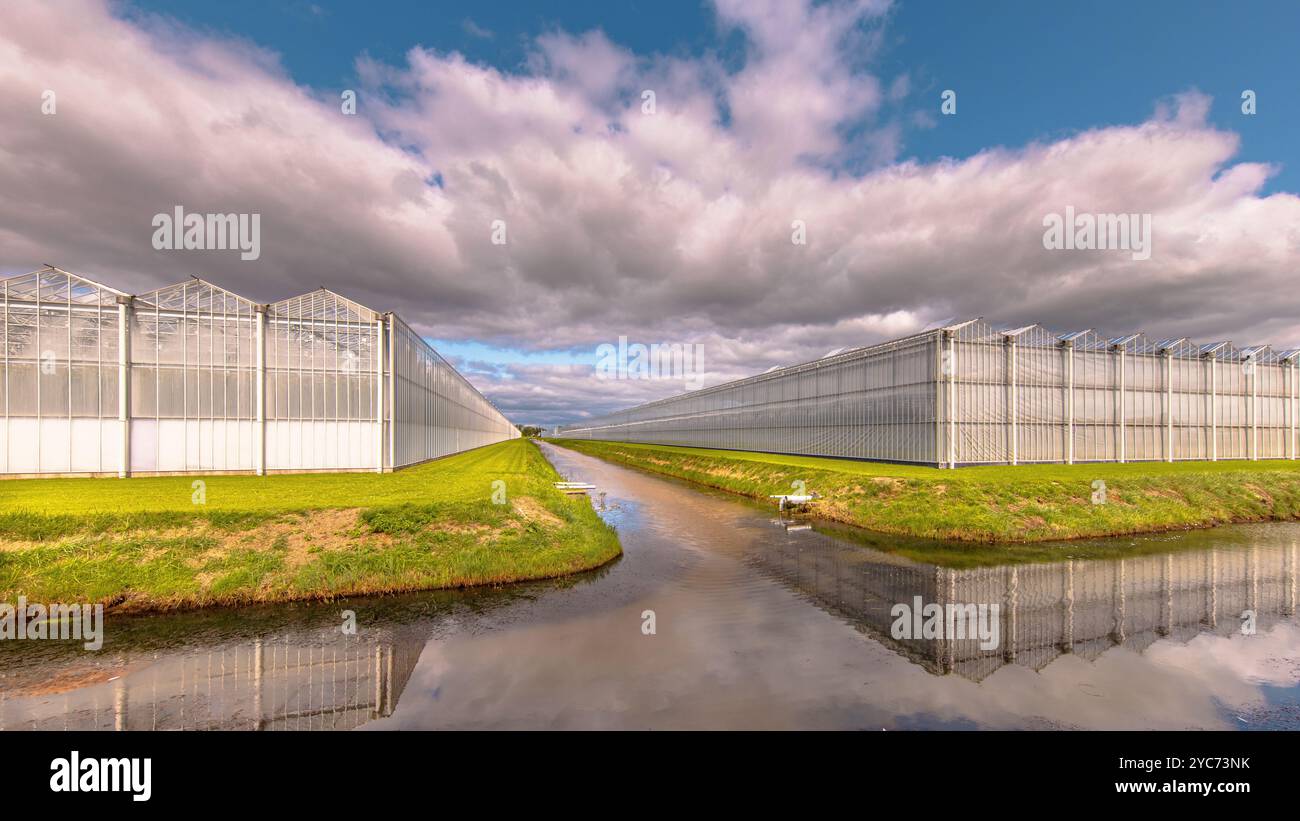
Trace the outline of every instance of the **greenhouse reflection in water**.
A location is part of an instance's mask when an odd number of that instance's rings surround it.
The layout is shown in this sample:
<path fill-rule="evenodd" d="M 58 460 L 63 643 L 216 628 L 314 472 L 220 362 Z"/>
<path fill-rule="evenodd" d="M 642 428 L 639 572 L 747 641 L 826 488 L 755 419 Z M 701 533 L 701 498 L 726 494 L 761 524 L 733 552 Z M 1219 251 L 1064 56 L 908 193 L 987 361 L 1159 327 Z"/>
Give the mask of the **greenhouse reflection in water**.
<path fill-rule="evenodd" d="M 1297 595 L 1297 543 L 1257 544 L 1150 554 L 1121 559 L 1060 561 L 956 568 L 922 562 L 841 539 L 838 528 L 765 526 L 771 536 L 756 538 L 747 530 L 742 561 L 749 569 L 780 584 L 801 599 L 855 627 L 869 639 L 934 675 L 980 682 L 1008 664 L 1040 670 L 1067 653 L 1090 663 L 1117 646 L 1142 653 L 1158 641 L 1181 643 L 1207 633 L 1226 637 L 1243 632 L 1242 611 L 1252 611 L 1261 634 L 1294 615 Z M 449 636 L 469 641 L 456 625 L 468 616 L 460 593 L 439 593 L 433 608 L 428 597 L 406 597 L 367 616 L 358 635 L 346 635 L 337 624 L 338 607 L 307 608 L 308 622 L 270 628 L 258 623 L 253 637 L 241 637 L 239 624 L 214 638 L 202 628 L 176 648 L 115 648 L 99 657 L 69 654 L 38 664 L 13 664 L 0 682 L 0 725 L 5 729 L 160 729 L 339 730 L 355 728 L 392 715 L 428 647 Z M 998 603 L 998 647 L 985 649 L 978 638 L 894 639 L 892 606 L 915 598 L 938 604 L 983 602 Z M 509 590 L 481 594 L 469 604 L 469 619 L 509 613 L 518 596 Z M 564 595 L 564 591 L 533 584 L 526 596 Z M 598 589 L 609 580 L 598 574 L 582 585 Z M 498 658 L 493 675 L 506 674 L 508 659 Z M 794 648 L 773 647 L 771 652 L 788 653 Z"/>

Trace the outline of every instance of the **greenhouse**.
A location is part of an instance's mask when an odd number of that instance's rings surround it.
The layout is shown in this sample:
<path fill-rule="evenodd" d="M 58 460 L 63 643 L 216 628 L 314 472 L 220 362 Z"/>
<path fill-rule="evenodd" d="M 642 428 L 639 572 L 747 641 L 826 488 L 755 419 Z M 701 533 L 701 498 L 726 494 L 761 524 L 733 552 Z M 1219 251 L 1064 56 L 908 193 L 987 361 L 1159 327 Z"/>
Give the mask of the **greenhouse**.
<path fill-rule="evenodd" d="M 198 278 L 134 296 L 54 267 L 0 281 L 3 316 L 3 358 L 0 362 L 0 476 L 127 475 L 194 472 L 387 471 L 519 436 L 517 429 L 442 357 L 393 313 L 382 314 L 325 289 L 270 304 L 259 304 Z"/>
<path fill-rule="evenodd" d="M 941 467 L 981 464 L 1054 463 L 1297 458 L 1297 350 L 1276 351 L 1266 344 L 1239 348 L 1226 341 L 1197 344 L 1185 338 L 1153 341 L 1140 333 L 1107 339 L 1090 330 L 1058 335 L 1038 325 L 1010 329 L 976 319 L 662 400 L 557 429 L 556 436 L 926 464 Z"/>

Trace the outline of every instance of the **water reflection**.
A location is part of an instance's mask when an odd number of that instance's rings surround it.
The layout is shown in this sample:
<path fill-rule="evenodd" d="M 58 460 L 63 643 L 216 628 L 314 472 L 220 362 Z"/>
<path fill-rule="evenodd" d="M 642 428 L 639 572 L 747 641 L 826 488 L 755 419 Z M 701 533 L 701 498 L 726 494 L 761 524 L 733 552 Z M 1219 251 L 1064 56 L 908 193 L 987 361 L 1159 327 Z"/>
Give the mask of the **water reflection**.
<path fill-rule="evenodd" d="M 347 730 L 392 713 L 428 639 L 428 631 L 417 624 L 373 626 L 346 636 L 338 627 L 305 629 L 243 641 L 223 641 L 195 649 L 142 653 L 130 651 L 105 657 L 69 658 L 46 667 L 47 677 L 37 681 L 13 681 L 13 686 L 0 689 L 0 729 L 120 730 L 223 729 L 272 730 Z"/>
<path fill-rule="evenodd" d="M 842 541 L 802 523 L 776 522 L 787 538 L 767 541 L 752 556 L 753 564 L 801 592 L 817 604 L 854 622 L 860 629 L 936 674 L 954 673 L 978 682 L 1008 663 L 1040 670 L 1064 653 L 1094 660 L 1111 647 L 1124 646 L 1140 652 L 1161 637 L 1183 642 L 1206 631 L 1226 636 L 1243 631 L 1243 611 L 1254 612 L 1254 630 L 1263 632 L 1296 612 L 1298 543 L 1220 547 L 1101 561 L 1067 561 L 959 569 L 919 562 Z M 982 650 L 979 638 L 894 639 L 891 608 L 916 596 L 939 605 L 999 604 L 1000 646 Z"/>

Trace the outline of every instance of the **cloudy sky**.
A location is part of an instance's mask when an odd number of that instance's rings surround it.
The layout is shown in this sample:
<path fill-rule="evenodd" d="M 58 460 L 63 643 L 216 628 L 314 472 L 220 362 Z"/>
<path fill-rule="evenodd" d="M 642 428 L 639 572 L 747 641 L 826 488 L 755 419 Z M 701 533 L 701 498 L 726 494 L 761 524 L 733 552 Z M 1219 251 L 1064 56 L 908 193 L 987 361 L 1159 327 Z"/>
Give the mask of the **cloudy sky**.
<path fill-rule="evenodd" d="M 559 423 L 682 391 L 681 380 L 603 381 L 592 373 L 598 346 L 619 340 L 703 345 L 706 385 L 971 316 L 1024 324 L 1300 346 L 1300 57 L 1300 5 L 1106 2 L 1083 4 L 764 0 L 390 4 L 306 2 L 133 2 L 5 0 L 0 35 L 0 276 L 53 264 L 137 293 L 198 274 L 262 302 L 325 286 L 411 321 L 517 422 Z M 190 213 L 260 213 L 261 257 L 242 261 L 238 251 L 155 250 L 152 218 L 180 206 Z M 1045 250 L 1043 218 L 1063 211 L 1151 214 L 1152 254 L 1144 261 L 1123 250 Z M 805 225 L 806 244 L 791 242 L 795 220 Z M 1243 113 L 1243 91 L 1254 91 L 1255 114 Z M 956 113 L 942 111 L 945 91 L 955 92 Z M 496 220 L 505 225 L 505 244 L 492 242 Z"/>

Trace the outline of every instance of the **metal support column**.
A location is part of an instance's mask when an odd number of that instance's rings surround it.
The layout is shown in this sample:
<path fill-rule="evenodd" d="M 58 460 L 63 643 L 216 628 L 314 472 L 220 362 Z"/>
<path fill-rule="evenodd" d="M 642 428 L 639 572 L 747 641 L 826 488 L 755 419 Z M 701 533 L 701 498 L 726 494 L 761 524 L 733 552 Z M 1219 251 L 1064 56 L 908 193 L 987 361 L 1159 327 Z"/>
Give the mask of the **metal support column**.
<path fill-rule="evenodd" d="M 1218 405 L 1217 398 L 1217 357 L 1211 355 L 1210 362 L 1210 391 L 1211 413 L 1211 461 L 1217 461 L 1217 409 Z"/>
<path fill-rule="evenodd" d="M 1287 368 L 1287 408 L 1291 409 L 1287 416 L 1287 422 L 1291 427 L 1290 433 L 1287 437 L 1287 459 L 1295 459 L 1296 455 L 1296 360 L 1292 359 L 1290 368 Z"/>
<path fill-rule="evenodd" d="M 956 358 L 955 336 L 949 331 L 948 336 L 948 399 L 949 409 L 948 420 L 949 432 L 948 447 L 950 468 L 955 468 L 957 463 L 957 426 L 956 421 L 957 403 L 955 375 L 957 367 Z"/>
<path fill-rule="evenodd" d="M 945 450 L 943 440 L 943 382 L 945 374 L 943 373 L 944 349 L 944 335 L 943 331 L 937 331 L 935 341 L 934 375 L 935 401 L 934 460 L 937 467 L 943 468 L 945 464 Z"/>
<path fill-rule="evenodd" d="M 1008 372 L 1008 377 L 1010 392 L 1008 413 L 1010 425 L 1010 463 L 1014 465 L 1018 464 L 1018 395 L 1017 372 L 1017 351 L 1015 339 L 1008 336 L 1007 343 L 1009 353 Z"/>
<path fill-rule="evenodd" d="M 266 475 L 266 419 L 265 406 L 266 360 L 265 325 L 267 305 L 256 305 L 255 310 L 255 392 L 254 459 L 255 475 Z"/>
<path fill-rule="evenodd" d="M 1074 464 L 1074 359 L 1072 342 L 1068 341 L 1062 344 L 1062 348 L 1066 361 L 1066 414 L 1067 418 L 1066 443 L 1066 464 Z"/>
<path fill-rule="evenodd" d="M 1126 462 L 1126 432 L 1125 419 L 1126 405 L 1125 401 L 1126 393 L 1125 367 L 1126 363 L 1125 353 L 1122 347 L 1117 349 L 1118 355 L 1118 439 L 1118 461 L 1122 463 Z"/>
<path fill-rule="evenodd" d="M 130 350 L 131 296 L 118 296 L 117 300 L 118 310 L 118 417 L 120 433 L 120 459 L 118 473 L 119 478 L 125 478 L 130 475 L 131 455 L 130 385 Z"/>
<path fill-rule="evenodd" d="M 1251 403 L 1250 410 L 1251 426 L 1250 457 L 1252 461 L 1258 459 L 1258 403 L 1257 399 L 1258 363 L 1253 353 L 1250 358 L 1251 366 L 1248 373 L 1251 390 Z"/>
<path fill-rule="evenodd" d="M 398 422 L 397 401 L 397 379 L 395 354 L 396 326 L 396 317 L 390 312 L 386 317 L 388 336 L 388 435 L 388 470 L 395 470 L 397 466 L 395 447 L 396 431 Z"/>
<path fill-rule="evenodd" d="M 375 321 L 375 394 L 374 398 L 375 406 L 375 419 L 376 427 L 374 439 L 374 451 L 376 462 L 375 472 L 383 473 L 384 467 L 384 336 L 384 323 L 382 318 Z"/>
<path fill-rule="evenodd" d="M 1172 383 L 1172 353 L 1166 349 L 1165 354 L 1165 420 L 1166 424 L 1165 461 L 1173 462 L 1173 406 Z"/>

